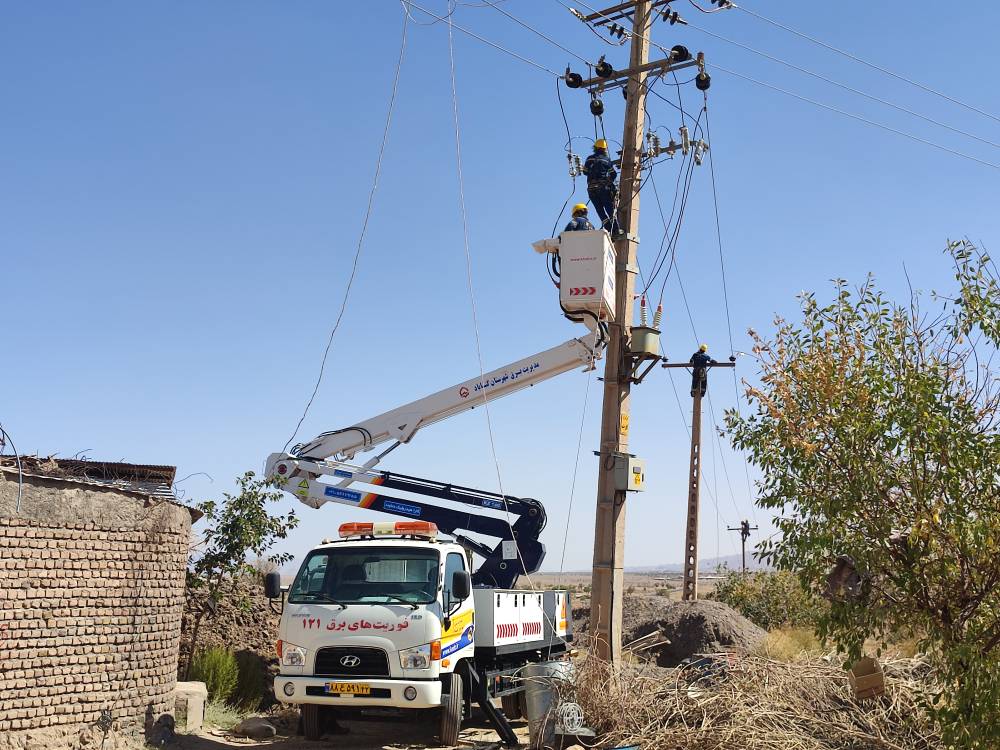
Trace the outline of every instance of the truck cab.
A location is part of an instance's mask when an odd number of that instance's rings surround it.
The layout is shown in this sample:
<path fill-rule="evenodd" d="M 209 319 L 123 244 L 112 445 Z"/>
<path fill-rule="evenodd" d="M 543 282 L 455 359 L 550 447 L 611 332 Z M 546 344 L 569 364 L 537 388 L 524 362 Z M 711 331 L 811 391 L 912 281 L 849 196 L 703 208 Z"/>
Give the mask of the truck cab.
<path fill-rule="evenodd" d="M 301 705 L 305 736 L 319 738 L 326 707 L 346 715 L 358 709 L 439 710 L 442 741 L 454 745 L 470 700 L 500 696 L 507 713 L 518 713 L 516 670 L 525 664 L 549 659 L 566 652 L 569 639 L 567 593 L 471 588 L 471 554 L 456 541 L 438 538 L 435 524 L 424 521 L 343 524 L 339 540 L 326 540 L 307 554 L 284 600 L 277 647 L 281 669 L 273 684 L 279 701 Z M 276 599 L 273 581 L 268 582 L 268 595 Z"/>

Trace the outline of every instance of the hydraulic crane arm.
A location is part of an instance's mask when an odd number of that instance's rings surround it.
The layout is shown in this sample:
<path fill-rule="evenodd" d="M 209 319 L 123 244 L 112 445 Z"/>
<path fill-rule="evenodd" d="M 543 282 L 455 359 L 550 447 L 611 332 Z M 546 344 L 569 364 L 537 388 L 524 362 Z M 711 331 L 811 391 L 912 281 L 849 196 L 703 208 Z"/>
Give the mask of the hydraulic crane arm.
<path fill-rule="evenodd" d="M 406 444 L 420 428 L 483 405 L 485 399 L 492 401 L 526 387 L 534 385 L 580 366 L 590 370 L 601 354 L 601 349 L 578 339 L 571 339 L 563 344 L 458 384 L 351 426 L 320 434 L 313 440 L 294 446 L 290 455 L 274 454 L 268 459 L 268 466 L 283 457 L 349 460 L 357 453 L 369 450 L 391 439 Z"/>
<path fill-rule="evenodd" d="M 407 517 L 436 522 L 440 530 L 453 535 L 485 560 L 473 574 L 473 583 L 511 588 L 519 575 L 537 571 L 546 553 L 538 537 L 545 525 L 545 510 L 537 500 L 502 495 L 409 476 L 371 471 L 380 458 L 398 445 L 409 441 L 420 428 L 472 409 L 477 406 L 541 382 L 578 367 L 590 370 L 603 351 L 603 343 L 588 343 L 581 339 L 572 339 L 560 345 L 351 426 L 321 434 L 309 442 L 295 446 L 290 453 L 276 453 L 267 458 L 266 475 L 282 479 L 286 490 L 314 509 L 331 502 Z M 348 458 L 394 439 L 395 444 L 359 467 L 343 463 Z M 459 531 L 498 539 L 494 547 L 464 536 Z M 435 499 L 470 507 L 464 511 L 435 503 Z M 490 510 L 504 513 L 504 518 L 489 514 Z M 368 485 L 354 490 L 354 484 Z M 328 476 L 334 483 L 319 479 Z"/>

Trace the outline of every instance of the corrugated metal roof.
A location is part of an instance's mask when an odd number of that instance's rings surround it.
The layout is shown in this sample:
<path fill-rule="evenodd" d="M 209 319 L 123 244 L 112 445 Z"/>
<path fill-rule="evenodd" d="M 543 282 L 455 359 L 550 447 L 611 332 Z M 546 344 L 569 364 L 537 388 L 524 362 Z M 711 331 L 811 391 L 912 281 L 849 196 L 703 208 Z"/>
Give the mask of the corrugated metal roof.
<path fill-rule="evenodd" d="M 141 465 L 116 462 L 109 462 L 58 458 L 52 457 L 22 456 L 21 461 L 24 471 L 35 475 L 66 479 L 78 479 L 91 484 L 99 484 L 158 497 L 175 498 L 172 487 L 176 471 L 176 467 L 161 465 Z M 3 456 L 0 460 L 7 466 L 16 464 L 13 457 Z"/>
<path fill-rule="evenodd" d="M 100 486 L 149 497 L 161 498 L 190 511 L 194 521 L 203 515 L 197 510 L 178 502 L 173 490 L 173 483 L 176 473 L 176 467 L 163 465 L 142 465 L 117 462 L 110 462 L 31 456 L 20 456 L 23 475 L 42 477 L 92 486 Z M 13 456 L 0 456 L 0 468 L 9 473 L 17 470 L 17 462 Z"/>

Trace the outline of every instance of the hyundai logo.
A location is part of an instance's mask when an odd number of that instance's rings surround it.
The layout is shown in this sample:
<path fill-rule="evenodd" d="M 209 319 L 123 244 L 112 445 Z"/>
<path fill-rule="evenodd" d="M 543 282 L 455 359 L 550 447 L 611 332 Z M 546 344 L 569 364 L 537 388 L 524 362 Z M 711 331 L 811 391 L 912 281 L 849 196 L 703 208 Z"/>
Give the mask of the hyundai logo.
<path fill-rule="evenodd" d="M 359 665 L 361 660 L 358 656 L 354 655 L 346 655 L 340 659 L 340 664 L 345 667 L 349 668 L 353 668 Z"/>

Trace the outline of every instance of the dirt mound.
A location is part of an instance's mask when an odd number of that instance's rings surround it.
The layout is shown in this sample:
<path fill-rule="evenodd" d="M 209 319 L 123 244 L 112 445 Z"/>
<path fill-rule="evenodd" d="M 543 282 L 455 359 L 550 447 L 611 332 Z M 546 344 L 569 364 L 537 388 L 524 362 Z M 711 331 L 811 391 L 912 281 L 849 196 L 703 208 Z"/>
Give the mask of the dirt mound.
<path fill-rule="evenodd" d="M 623 611 L 623 644 L 634 644 L 637 652 L 652 655 L 660 666 L 671 667 L 696 654 L 726 651 L 749 652 L 766 636 L 764 631 L 725 604 L 713 601 L 680 602 L 653 595 L 625 595 Z M 574 632 L 584 636 L 589 632 L 590 607 L 580 606 L 573 609 Z"/>
<path fill-rule="evenodd" d="M 693 602 L 664 601 L 659 612 L 654 619 L 641 625 L 629 633 L 631 642 L 645 637 L 656 645 L 649 649 L 655 652 L 657 664 L 666 667 L 675 666 L 695 654 L 725 651 L 751 652 L 766 635 L 763 630 L 723 603 L 705 600 Z"/>

